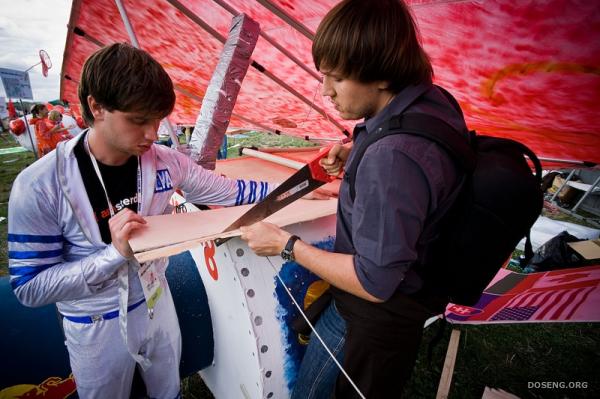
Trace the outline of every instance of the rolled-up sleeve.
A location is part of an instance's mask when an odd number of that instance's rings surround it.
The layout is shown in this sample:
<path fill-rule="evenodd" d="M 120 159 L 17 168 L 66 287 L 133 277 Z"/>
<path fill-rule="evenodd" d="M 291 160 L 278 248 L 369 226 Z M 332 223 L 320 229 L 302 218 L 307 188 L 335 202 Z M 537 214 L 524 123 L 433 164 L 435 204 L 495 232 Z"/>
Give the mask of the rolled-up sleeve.
<path fill-rule="evenodd" d="M 358 168 L 355 185 L 356 193 L 352 215 L 352 237 L 355 250 L 354 265 L 357 276 L 364 289 L 372 295 L 383 300 L 389 299 L 405 276 L 408 269 L 418 258 L 416 245 L 424 226 L 430 203 L 430 191 L 428 182 L 419 165 L 402 151 L 389 146 L 387 139 L 382 139 L 367 150 Z"/>

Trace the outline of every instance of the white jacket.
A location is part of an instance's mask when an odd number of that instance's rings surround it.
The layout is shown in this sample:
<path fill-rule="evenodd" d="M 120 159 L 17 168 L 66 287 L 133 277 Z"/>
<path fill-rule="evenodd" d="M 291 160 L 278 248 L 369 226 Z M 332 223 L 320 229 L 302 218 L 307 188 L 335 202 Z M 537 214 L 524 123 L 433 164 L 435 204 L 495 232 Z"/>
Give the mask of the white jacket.
<path fill-rule="evenodd" d="M 56 302 L 60 313 L 67 316 L 85 316 L 105 313 L 119 309 L 118 296 L 117 270 L 126 259 L 121 256 L 112 244 L 107 245 L 102 240 L 82 179 L 74 150 L 76 143 L 86 135 L 81 135 L 76 138 L 59 144 L 57 149 L 22 171 L 14 182 L 9 202 L 8 232 L 9 268 L 13 290 L 21 303 L 34 307 Z M 257 202 L 263 199 L 272 187 L 269 183 L 228 179 L 206 170 L 195 164 L 186 156 L 164 146 L 154 145 L 141 158 L 142 185 L 141 202 L 142 216 L 164 214 L 170 210 L 169 200 L 175 188 L 183 189 L 189 202 L 211 205 L 236 205 Z M 143 292 L 136 271 L 129 267 L 129 305 L 143 299 Z M 167 258 L 157 260 L 157 269 L 165 273 Z"/>

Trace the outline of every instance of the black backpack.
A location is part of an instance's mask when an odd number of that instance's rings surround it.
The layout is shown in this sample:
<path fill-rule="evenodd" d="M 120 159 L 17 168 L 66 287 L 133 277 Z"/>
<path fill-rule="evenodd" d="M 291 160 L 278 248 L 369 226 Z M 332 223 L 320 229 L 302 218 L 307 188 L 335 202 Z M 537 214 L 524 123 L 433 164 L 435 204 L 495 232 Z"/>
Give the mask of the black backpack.
<path fill-rule="evenodd" d="M 348 182 L 352 202 L 355 197 L 355 179 L 358 166 L 365 152 L 370 145 L 382 138 L 394 134 L 408 134 L 428 138 L 444 148 L 464 173 L 462 180 L 451 197 L 452 205 L 433 213 L 431 220 L 439 221 L 439 234 L 435 240 L 427 245 L 424 259 L 420 259 L 416 269 L 430 291 L 449 296 L 454 303 L 472 306 L 478 301 L 483 290 L 509 257 L 520 240 L 527 235 L 525 259 L 533 255 L 529 238 L 529 230 L 540 214 L 543 204 L 543 195 L 541 189 L 541 165 L 535 154 L 525 145 L 509 139 L 477 135 L 471 130 L 467 139 L 444 121 L 430 115 L 414 113 L 405 113 L 393 117 L 384 123 L 381 130 L 368 135 L 355 151 L 353 161 L 346 171 L 344 179 Z M 457 110 L 462 114 L 456 101 L 445 89 L 440 88 Z M 532 173 L 525 156 L 533 163 L 536 174 Z"/>

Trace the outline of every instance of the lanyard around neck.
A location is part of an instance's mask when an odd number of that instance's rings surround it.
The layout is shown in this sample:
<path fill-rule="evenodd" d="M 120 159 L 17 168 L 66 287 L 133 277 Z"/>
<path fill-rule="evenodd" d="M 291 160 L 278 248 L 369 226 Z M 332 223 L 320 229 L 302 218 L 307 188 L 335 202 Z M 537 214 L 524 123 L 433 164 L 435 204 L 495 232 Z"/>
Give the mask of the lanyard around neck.
<path fill-rule="evenodd" d="M 94 170 L 99 180 L 104 192 L 108 207 L 111 217 L 114 217 L 115 213 L 115 210 L 111 202 L 104 182 L 102 176 L 98 163 L 95 157 L 91 151 L 89 145 L 89 133 L 85 135 L 84 141 L 85 149 L 90 157 Z M 140 158 L 138 155 L 137 176 L 137 188 L 136 193 L 138 213 L 141 214 L 142 203 L 141 200 L 141 163 Z"/>
<path fill-rule="evenodd" d="M 119 330 L 129 353 L 136 362 L 140 364 L 143 370 L 147 370 L 152 364 L 150 359 L 141 354 L 131 350 L 128 344 L 128 332 L 127 324 L 129 289 L 129 261 L 120 266 L 118 270 L 118 276 L 117 278 L 119 286 L 118 290 L 119 294 Z M 109 198 L 97 161 L 89 148 L 88 135 L 87 133 L 84 139 L 85 147 L 90 157 L 95 171 L 104 191 L 111 217 L 115 216 L 115 212 Z M 138 213 L 141 213 L 141 165 L 140 158 L 138 155 L 137 178 L 137 191 Z M 148 308 L 149 316 L 152 320 L 154 312 L 153 308 Z M 147 302 L 146 292 L 143 292 Z"/>

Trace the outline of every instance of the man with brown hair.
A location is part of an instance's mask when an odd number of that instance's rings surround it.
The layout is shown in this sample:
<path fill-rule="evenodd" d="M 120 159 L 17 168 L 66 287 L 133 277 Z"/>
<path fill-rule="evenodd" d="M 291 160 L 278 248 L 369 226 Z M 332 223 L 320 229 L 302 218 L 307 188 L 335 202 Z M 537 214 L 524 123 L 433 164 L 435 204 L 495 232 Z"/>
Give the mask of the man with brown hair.
<path fill-rule="evenodd" d="M 169 200 L 176 188 L 182 189 L 189 201 L 205 204 L 237 205 L 261 200 L 270 190 L 269 183 L 230 180 L 203 169 L 178 152 L 155 144 L 159 122 L 172 111 L 175 101 L 173 85 L 167 73 L 149 54 L 125 44 L 113 44 L 99 50 L 88 58 L 83 68 L 79 90 L 79 97 L 85 119 L 90 128 L 76 138 L 59 144 L 57 149 L 24 170 L 14 182 L 9 203 L 9 269 L 14 293 L 22 304 L 35 307 L 55 303 L 61 315 L 72 369 L 80 398 L 129 398 L 133 375 L 137 362 L 149 397 L 174 399 L 180 392 L 179 364 L 181 351 L 181 336 L 173 302 L 164 274 L 167 258 L 140 265 L 135 259 L 128 242 L 131 233 L 145 224 L 143 216 L 167 213 L 170 209 Z"/>
<path fill-rule="evenodd" d="M 312 48 L 315 66 L 323 75 L 322 95 L 329 97 L 342 118 L 350 120 L 363 119 L 354 129 L 352 146 L 334 146 L 322 164 L 331 174 L 337 174 L 346 163 L 349 167 L 358 162 L 355 184 L 355 197 L 351 196 L 348 182 L 344 181 L 340 187 L 336 238 L 334 253 L 322 251 L 270 224 L 260 223 L 244 228 L 242 237 L 258 255 L 276 255 L 285 248 L 297 262 L 330 283 L 334 300 L 320 318 L 315 328 L 351 378 L 340 376 L 338 368 L 317 339 L 311 337 L 291 398 L 344 398 L 359 397 L 358 391 L 367 398 L 399 398 L 414 365 L 422 335 L 424 321 L 433 314 L 443 311 L 447 299 L 430 288 L 422 277 L 418 265 L 426 259 L 429 247 L 437 232 L 436 214 L 452 204 L 451 195 L 459 185 L 460 173 L 450 156 L 439 145 L 422 137 L 404 134 L 388 135 L 369 146 L 361 159 L 354 159 L 354 150 L 371 136 L 393 128 L 388 126 L 391 117 L 416 113 L 426 114 L 440 119 L 462 135 L 468 133 L 463 117 L 441 90 L 432 84 L 433 67 L 418 41 L 416 27 L 407 6 L 400 0 L 346 0 L 334 7 L 319 25 Z"/>

